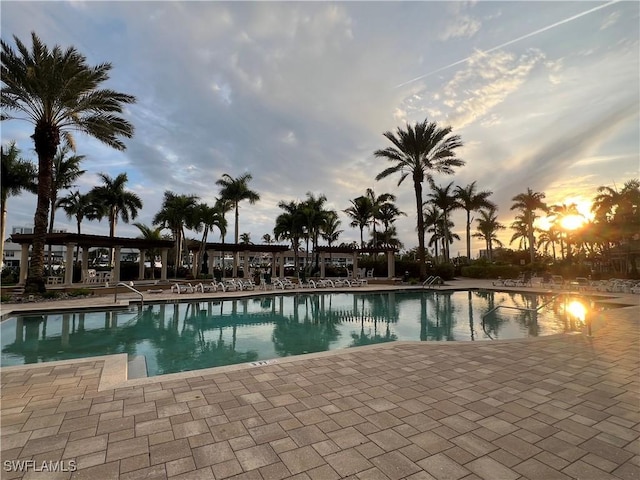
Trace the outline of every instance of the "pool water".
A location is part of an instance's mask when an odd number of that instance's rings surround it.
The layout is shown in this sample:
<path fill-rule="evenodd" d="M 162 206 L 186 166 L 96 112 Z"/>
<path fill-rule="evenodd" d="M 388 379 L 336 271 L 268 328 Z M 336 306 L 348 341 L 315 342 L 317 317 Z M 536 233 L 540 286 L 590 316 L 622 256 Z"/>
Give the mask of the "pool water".
<path fill-rule="evenodd" d="M 540 336 L 580 330 L 584 324 L 584 309 L 594 309 L 588 300 L 565 295 L 558 296 L 490 291 L 409 291 L 403 292 L 353 293 L 316 293 L 260 296 L 255 297 L 147 305 L 115 310 L 34 314 L 9 318 L 1 323 L 1 366 L 7 366 L 119 353 L 127 353 L 130 357 L 145 355 L 149 376 L 248 362 L 399 340 L 430 341 L 486 341 Z"/>

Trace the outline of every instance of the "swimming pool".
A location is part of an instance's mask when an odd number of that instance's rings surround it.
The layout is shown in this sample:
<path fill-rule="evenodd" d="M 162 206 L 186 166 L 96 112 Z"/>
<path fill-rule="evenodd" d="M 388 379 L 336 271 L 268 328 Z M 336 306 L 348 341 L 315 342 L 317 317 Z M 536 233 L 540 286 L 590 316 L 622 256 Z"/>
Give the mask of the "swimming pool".
<path fill-rule="evenodd" d="M 542 294 L 488 291 L 389 291 L 361 293 L 315 292 L 147 305 L 115 310 L 35 314 L 12 317 L 1 323 L 1 366 L 9 366 L 127 352 L 130 357 L 145 356 L 148 376 L 248 362 L 399 340 L 434 341 L 489 341 L 495 339 L 510 339 L 577 331 L 583 328 L 584 310 L 595 308 L 586 299 L 568 295 L 551 296 Z"/>

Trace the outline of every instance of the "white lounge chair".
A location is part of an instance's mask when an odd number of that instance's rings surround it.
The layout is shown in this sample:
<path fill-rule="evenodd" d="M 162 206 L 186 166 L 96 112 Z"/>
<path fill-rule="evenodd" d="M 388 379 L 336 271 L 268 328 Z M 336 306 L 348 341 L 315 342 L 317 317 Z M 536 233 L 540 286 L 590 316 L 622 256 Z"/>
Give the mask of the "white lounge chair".
<path fill-rule="evenodd" d="M 200 283 L 195 286 L 196 291 L 199 291 L 203 293 L 212 292 L 216 292 L 218 289 L 218 285 L 213 282 L 209 283 Z"/>
<path fill-rule="evenodd" d="M 274 288 L 277 289 L 279 288 L 283 290 L 288 289 L 293 289 L 296 287 L 295 286 L 290 280 L 285 278 L 286 279 L 275 279 L 273 282 Z"/>
<path fill-rule="evenodd" d="M 186 284 L 181 284 L 175 283 L 175 284 L 171 286 L 171 292 L 174 293 L 180 294 L 185 293 L 193 293 L 196 291 L 195 289 L 190 283 Z"/>

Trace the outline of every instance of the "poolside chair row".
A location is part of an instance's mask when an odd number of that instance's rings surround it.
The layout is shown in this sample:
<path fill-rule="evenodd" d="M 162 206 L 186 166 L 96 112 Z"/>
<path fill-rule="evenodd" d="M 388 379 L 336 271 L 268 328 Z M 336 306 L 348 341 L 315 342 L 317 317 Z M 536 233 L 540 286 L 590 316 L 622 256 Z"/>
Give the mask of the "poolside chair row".
<path fill-rule="evenodd" d="M 349 279 L 345 278 L 335 279 L 311 279 L 305 282 L 300 278 L 296 284 L 290 280 L 285 278 L 286 279 L 275 279 L 272 284 L 274 289 L 283 289 L 281 290 L 299 288 L 332 288 L 348 286 L 349 287 L 354 287 L 368 285 L 368 281 L 365 279 Z"/>
<path fill-rule="evenodd" d="M 195 286 L 190 283 L 184 284 L 180 284 L 176 283 L 171 286 L 171 292 L 180 294 L 181 293 L 214 292 L 221 291 L 225 292 L 230 291 L 236 291 L 255 290 L 256 286 L 252 279 L 225 279 L 219 282 L 201 283 L 196 284 Z"/>

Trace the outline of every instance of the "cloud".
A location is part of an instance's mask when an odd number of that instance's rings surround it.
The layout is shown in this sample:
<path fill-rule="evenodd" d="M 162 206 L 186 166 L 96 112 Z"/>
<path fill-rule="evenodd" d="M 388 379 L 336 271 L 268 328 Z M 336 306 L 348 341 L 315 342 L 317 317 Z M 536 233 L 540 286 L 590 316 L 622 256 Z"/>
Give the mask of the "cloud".
<path fill-rule="evenodd" d="M 471 38 L 479 31 L 482 25 L 480 21 L 467 15 L 458 15 L 453 21 L 448 24 L 439 36 L 439 39 L 444 42 L 453 38 Z"/>

